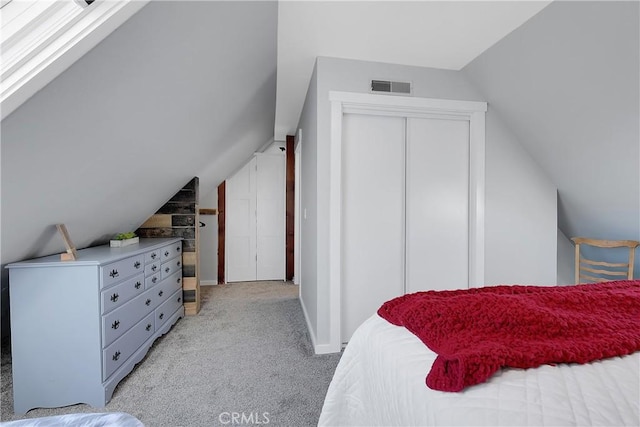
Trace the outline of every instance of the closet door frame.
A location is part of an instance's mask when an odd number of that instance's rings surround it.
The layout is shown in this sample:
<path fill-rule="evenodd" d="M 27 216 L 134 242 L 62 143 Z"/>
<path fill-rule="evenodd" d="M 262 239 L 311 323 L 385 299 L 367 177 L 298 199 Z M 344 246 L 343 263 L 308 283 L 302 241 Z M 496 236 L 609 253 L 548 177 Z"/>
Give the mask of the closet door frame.
<path fill-rule="evenodd" d="M 330 155 L 329 207 L 329 315 L 330 351 L 340 352 L 341 346 L 341 266 L 342 164 L 342 121 L 345 113 L 407 117 L 436 118 L 441 119 L 451 118 L 469 120 L 469 287 L 483 286 L 484 280 L 484 235 L 485 151 L 485 114 L 487 110 L 487 102 L 448 100 L 372 94 L 330 91 L 329 96 L 331 108 Z"/>

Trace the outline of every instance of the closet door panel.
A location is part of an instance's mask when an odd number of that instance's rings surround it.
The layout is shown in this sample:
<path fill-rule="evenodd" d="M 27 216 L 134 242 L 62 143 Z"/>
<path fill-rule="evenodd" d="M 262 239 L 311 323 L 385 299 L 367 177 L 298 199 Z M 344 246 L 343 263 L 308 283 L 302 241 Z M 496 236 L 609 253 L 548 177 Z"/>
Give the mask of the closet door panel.
<path fill-rule="evenodd" d="M 232 177 L 227 180 L 226 185 L 226 253 L 226 273 L 228 282 L 256 280 L 256 181 L 255 177 L 256 169 L 256 162 L 255 158 Z"/>
<path fill-rule="evenodd" d="M 343 342 L 347 342 L 355 330 L 362 322 L 375 313 L 382 303 L 404 293 L 404 190 L 405 118 L 345 114 L 343 118 L 342 169 L 342 303 L 341 336 Z"/>
<path fill-rule="evenodd" d="M 424 290 L 458 289 L 468 287 L 469 179 L 469 121 L 409 118 L 407 124 L 407 231 L 406 293 Z"/>
<path fill-rule="evenodd" d="M 258 172 L 257 183 L 257 275 L 256 280 L 284 280 L 285 270 L 285 157 L 280 155 L 259 154 L 257 158 L 257 168 Z"/>

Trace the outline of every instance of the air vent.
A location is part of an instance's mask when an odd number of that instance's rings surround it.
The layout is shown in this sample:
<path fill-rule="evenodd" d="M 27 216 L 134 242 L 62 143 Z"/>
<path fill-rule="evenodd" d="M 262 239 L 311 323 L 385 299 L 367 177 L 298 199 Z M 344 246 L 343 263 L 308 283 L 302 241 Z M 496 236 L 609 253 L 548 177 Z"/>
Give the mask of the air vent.
<path fill-rule="evenodd" d="M 381 81 L 383 80 L 371 80 L 371 91 L 374 92 L 390 93 L 409 94 L 411 93 L 411 83 L 409 82 Z"/>

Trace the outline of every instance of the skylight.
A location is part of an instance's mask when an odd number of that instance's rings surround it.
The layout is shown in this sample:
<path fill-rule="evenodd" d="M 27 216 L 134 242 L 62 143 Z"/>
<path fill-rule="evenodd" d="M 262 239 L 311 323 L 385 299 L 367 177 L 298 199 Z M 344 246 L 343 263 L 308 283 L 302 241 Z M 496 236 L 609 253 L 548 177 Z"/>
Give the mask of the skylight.
<path fill-rule="evenodd" d="M 4 118 L 27 99 L 44 86 L 147 3 L 147 1 L 117 0 L 19 0 L 0 0 L 0 94 L 2 119 Z"/>

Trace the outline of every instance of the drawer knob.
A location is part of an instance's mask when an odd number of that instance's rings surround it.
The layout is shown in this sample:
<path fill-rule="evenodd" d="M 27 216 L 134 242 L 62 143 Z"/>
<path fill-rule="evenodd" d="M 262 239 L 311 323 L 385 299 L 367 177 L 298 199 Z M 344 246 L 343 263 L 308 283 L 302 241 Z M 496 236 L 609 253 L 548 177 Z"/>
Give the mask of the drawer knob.
<path fill-rule="evenodd" d="M 177 300 L 177 302 L 181 302 L 182 298 L 180 297 L 178 297 Z"/>
<path fill-rule="evenodd" d="M 152 326 L 151 324 L 147 324 L 146 329 L 147 331 L 151 331 L 150 330 Z"/>
<path fill-rule="evenodd" d="M 111 278 L 115 278 L 119 276 L 118 270 L 114 269 L 109 273 L 109 275 Z"/>
<path fill-rule="evenodd" d="M 116 302 L 119 298 L 119 294 L 118 293 L 114 293 L 110 298 L 112 302 Z"/>
<path fill-rule="evenodd" d="M 179 247 L 176 247 L 176 251 L 179 252 L 181 251 L 181 246 L 177 246 Z"/>
<path fill-rule="evenodd" d="M 179 260 L 177 263 L 178 268 L 179 266 L 180 268 L 181 263 Z"/>
<path fill-rule="evenodd" d="M 151 270 L 155 272 L 157 269 L 157 265 L 154 264 L 151 268 Z"/>
<path fill-rule="evenodd" d="M 152 253 L 150 257 L 155 260 L 155 259 L 157 256 L 158 255 L 154 252 L 155 253 Z"/>
<path fill-rule="evenodd" d="M 162 289 L 158 294 L 159 297 L 162 297 L 163 293 Z"/>
<path fill-rule="evenodd" d="M 152 283 L 156 284 L 154 283 L 156 283 L 158 279 L 157 277 L 153 277 L 152 279 Z"/>
<path fill-rule="evenodd" d="M 120 351 L 116 351 L 112 358 L 112 360 L 117 361 L 120 357 L 121 353 Z"/>
<path fill-rule="evenodd" d="M 168 266 L 166 269 L 165 267 L 165 271 L 167 274 L 170 270 L 170 269 Z"/>
<path fill-rule="evenodd" d="M 151 302 L 151 299 L 147 299 L 145 302 L 145 305 L 149 306 Z"/>
<path fill-rule="evenodd" d="M 141 265 L 142 264 L 138 261 L 137 260 L 134 264 L 134 267 L 137 269 L 139 269 Z"/>
<path fill-rule="evenodd" d="M 111 329 L 118 329 L 120 324 L 119 320 L 115 320 L 117 321 L 114 321 L 111 327 L 113 328 Z"/>
<path fill-rule="evenodd" d="M 181 280 L 181 278 L 177 278 L 177 283 L 180 284 Z"/>
<path fill-rule="evenodd" d="M 136 289 L 140 289 L 141 285 L 141 282 L 137 281 L 139 282 L 135 282 L 137 283 L 134 285 Z"/>
<path fill-rule="evenodd" d="M 164 255 L 167 256 L 171 255 L 170 254 L 170 252 L 169 251 L 165 251 Z"/>
<path fill-rule="evenodd" d="M 159 318 L 159 319 L 163 319 L 164 315 L 164 313 L 160 313 Z"/>

